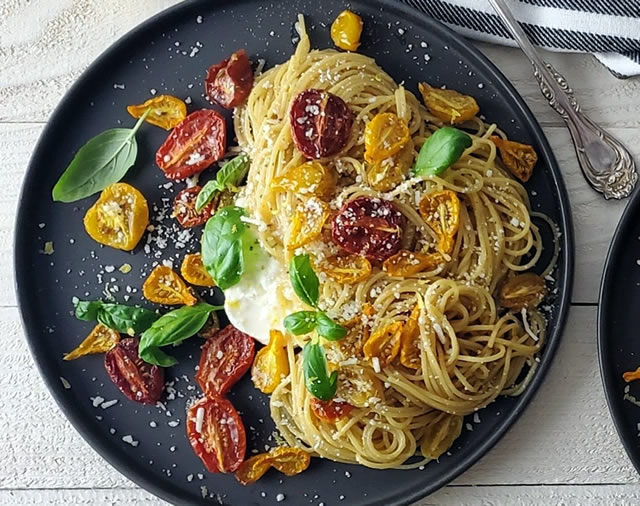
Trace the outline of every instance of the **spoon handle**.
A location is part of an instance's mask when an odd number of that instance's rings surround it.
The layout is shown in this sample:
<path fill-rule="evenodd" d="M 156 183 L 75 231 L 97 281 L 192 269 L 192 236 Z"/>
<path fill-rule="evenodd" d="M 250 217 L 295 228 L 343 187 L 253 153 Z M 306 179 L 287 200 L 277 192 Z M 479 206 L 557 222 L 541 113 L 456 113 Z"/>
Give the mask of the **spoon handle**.
<path fill-rule="evenodd" d="M 580 167 L 589 184 L 607 199 L 612 198 L 620 199 L 626 197 L 632 192 L 638 177 L 633 158 L 623 144 L 594 122 L 582 112 L 571 88 L 563 76 L 550 65 L 542 60 L 517 21 L 503 0 L 488 0 L 494 8 L 532 64 L 534 72 L 542 93 L 548 101 L 550 106 L 563 118 L 571 134 Z"/>

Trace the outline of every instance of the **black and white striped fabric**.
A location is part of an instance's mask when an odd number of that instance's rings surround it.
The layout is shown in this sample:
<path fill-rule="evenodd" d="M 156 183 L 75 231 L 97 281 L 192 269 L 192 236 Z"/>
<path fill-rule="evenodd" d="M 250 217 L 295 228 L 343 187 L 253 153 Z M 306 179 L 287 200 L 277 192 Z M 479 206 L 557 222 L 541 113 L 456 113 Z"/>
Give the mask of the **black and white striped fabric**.
<path fill-rule="evenodd" d="M 520 21 L 525 31 L 534 44 L 549 50 L 592 53 L 619 78 L 640 75 L 640 0 L 507 0 L 515 17 Z M 487 0 L 400 0 L 405 3 L 437 19 L 464 36 L 483 41 L 508 45 L 516 44 Z"/>

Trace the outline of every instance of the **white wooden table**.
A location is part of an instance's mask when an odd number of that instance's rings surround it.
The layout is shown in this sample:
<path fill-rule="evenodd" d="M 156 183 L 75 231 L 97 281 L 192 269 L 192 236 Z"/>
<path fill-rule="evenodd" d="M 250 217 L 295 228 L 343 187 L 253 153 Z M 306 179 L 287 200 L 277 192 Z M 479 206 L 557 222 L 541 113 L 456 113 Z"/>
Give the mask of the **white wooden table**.
<path fill-rule="evenodd" d="M 23 336 L 13 291 L 12 250 L 14 219 L 20 184 L 33 147 L 52 109 L 89 63 L 117 38 L 147 18 L 178 0 L 0 0 L 0 259 L 0 320 L 0 505 L 160 504 L 160 500 L 141 490 L 102 460 L 78 435 L 53 402 L 35 368 Z M 575 283 L 569 320 L 557 357 L 541 389 L 522 418 L 496 447 L 481 461 L 446 488 L 421 501 L 419 505 L 552 505 L 595 505 L 639 504 L 640 482 L 617 437 L 607 409 L 600 380 L 596 349 L 596 316 L 599 285 L 605 254 L 625 203 L 607 202 L 588 188 L 579 170 L 568 132 L 540 95 L 527 62 L 517 50 L 480 45 L 480 49 L 510 78 L 541 123 L 559 161 L 569 190 L 577 242 Z M 547 54 L 548 60 L 562 71 L 574 88 L 586 112 L 625 142 L 640 161 L 638 130 L 640 123 L 640 80 L 617 81 L 590 56 Z"/>

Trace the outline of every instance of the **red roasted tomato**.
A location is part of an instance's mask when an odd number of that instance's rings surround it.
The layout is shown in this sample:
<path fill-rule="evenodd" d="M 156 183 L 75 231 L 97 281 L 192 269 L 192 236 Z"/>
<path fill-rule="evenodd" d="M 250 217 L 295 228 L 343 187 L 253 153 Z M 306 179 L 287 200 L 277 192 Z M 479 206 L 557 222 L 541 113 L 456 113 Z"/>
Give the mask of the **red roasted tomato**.
<path fill-rule="evenodd" d="M 296 96 L 290 108 L 290 122 L 293 140 L 298 148 L 306 158 L 317 159 L 334 155 L 343 149 L 348 142 L 353 121 L 353 113 L 342 99 L 324 90 L 314 89 L 307 89 Z"/>
<path fill-rule="evenodd" d="M 187 416 L 187 434 L 191 445 L 194 451 L 203 462 L 208 471 L 215 473 L 227 473 L 236 471 L 244 459 L 246 448 L 246 435 L 244 426 L 239 415 L 231 403 L 225 398 L 205 398 L 201 399 L 190 407 Z"/>
<path fill-rule="evenodd" d="M 105 354 L 105 368 L 111 380 L 127 398 L 134 401 L 147 404 L 153 404 L 159 400 L 164 388 L 164 372 L 163 368 L 145 362 L 138 356 L 138 349 L 139 341 L 134 338 L 127 338 L 121 340 L 117 345 Z"/>
<path fill-rule="evenodd" d="M 250 61 L 245 50 L 241 49 L 228 58 L 217 64 L 211 66 L 208 70 L 205 81 L 205 91 L 209 100 L 225 108 L 230 109 L 239 105 L 244 101 L 251 91 L 253 84 L 254 76 Z"/>
<path fill-rule="evenodd" d="M 193 227 L 203 225 L 211 216 L 214 203 L 210 203 L 197 213 L 195 206 L 197 197 L 201 190 L 201 186 L 195 186 L 183 190 L 177 195 L 174 201 L 172 217 L 173 215 L 183 227 Z"/>
<path fill-rule="evenodd" d="M 347 202 L 335 216 L 332 222 L 332 238 L 335 243 L 350 253 L 364 256 L 370 259 L 383 261 L 399 251 L 406 219 L 392 202 L 378 198 L 362 196 Z"/>
<path fill-rule="evenodd" d="M 180 180 L 202 171 L 224 155 L 226 147 L 226 124 L 224 119 L 217 111 L 206 109 L 201 109 L 190 114 L 172 130 L 168 137 L 156 153 L 156 162 L 168 179 Z"/>
<path fill-rule="evenodd" d="M 210 397 L 216 397 L 222 395 L 238 381 L 248 370 L 252 365 L 255 353 L 255 342 L 253 338 L 237 329 L 230 324 L 216 334 L 214 338 L 208 339 L 203 347 L 198 371 L 196 375 L 196 379 L 206 395 Z"/>
<path fill-rule="evenodd" d="M 316 417 L 326 422 L 333 423 L 349 415 L 354 408 L 352 405 L 344 401 L 337 401 L 333 400 L 325 401 L 312 397 L 311 400 L 311 409 Z"/>

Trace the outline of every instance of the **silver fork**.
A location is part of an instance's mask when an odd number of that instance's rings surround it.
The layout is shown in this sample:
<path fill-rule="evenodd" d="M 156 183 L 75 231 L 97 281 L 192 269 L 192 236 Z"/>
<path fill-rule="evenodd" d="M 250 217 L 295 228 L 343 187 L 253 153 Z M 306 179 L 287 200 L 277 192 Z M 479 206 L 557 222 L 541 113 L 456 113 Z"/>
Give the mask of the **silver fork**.
<path fill-rule="evenodd" d="M 607 199 L 612 198 L 619 199 L 627 197 L 633 189 L 638 177 L 633 158 L 623 144 L 594 122 L 582 112 L 572 90 L 562 75 L 540 57 L 504 0 L 488 0 L 491 4 L 533 66 L 535 76 L 542 92 L 552 108 L 562 117 L 571 133 L 580 167 L 589 184 Z"/>

